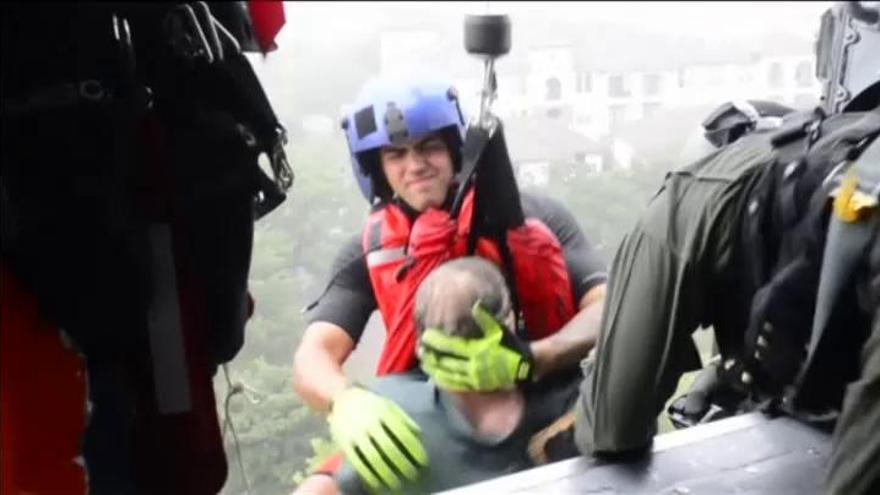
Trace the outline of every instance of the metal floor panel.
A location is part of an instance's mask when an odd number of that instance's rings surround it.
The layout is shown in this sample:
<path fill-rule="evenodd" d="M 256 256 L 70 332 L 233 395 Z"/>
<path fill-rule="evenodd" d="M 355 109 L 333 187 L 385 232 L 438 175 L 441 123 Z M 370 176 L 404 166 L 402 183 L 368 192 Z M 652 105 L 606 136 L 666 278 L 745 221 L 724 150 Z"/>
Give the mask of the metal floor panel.
<path fill-rule="evenodd" d="M 636 462 L 624 463 L 603 463 L 594 459 L 579 458 L 559 462 L 488 481 L 444 492 L 444 495 L 473 495 L 513 493 L 584 494 L 604 494 L 659 493 L 685 495 L 732 493 L 755 494 L 822 494 L 826 465 L 830 451 L 830 435 L 787 417 L 769 419 L 760 413 L 753 413 L 657 436 L 651 454 Z"/>

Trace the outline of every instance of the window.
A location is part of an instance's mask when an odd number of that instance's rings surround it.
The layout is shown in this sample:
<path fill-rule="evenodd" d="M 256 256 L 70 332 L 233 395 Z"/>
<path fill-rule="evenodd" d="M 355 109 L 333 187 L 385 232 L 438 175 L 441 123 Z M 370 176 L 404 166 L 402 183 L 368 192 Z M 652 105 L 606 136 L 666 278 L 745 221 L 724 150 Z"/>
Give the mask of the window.
<path fill-rule="evenodd" d="M 560 80 L 554 77 L 549 79 L 545 82 L 546 88 L 546 95 L 545 99 L 550 101 L 557 100 L 561 99 L 561 85 Z"/>
<path fill-rule="evenodd" d="M 616 97 L 622 97 L 629 96 L 629 91 L 625 88 L 624 83 L 624 77 L 620 75 L 609 76 L 609 96 Z"/>
<path fill-rule="evenodd" d="M 657 95 L 660 91 L 660 76 L 657 74 L 645 74 L 643 79 L 644 89 L 644 94 L 649 95 Z"/>
<path fill-rule="evenodd" d="M 775 62 L 770 65 L 768 75 L 768 83 L 771 88 L 780 88 L 783 84 L 783 69 L 782 64 L 778 62 Z"/>
<path fill-rule="evenodd" d="M 575 120 L 576 124 L 581 125 L 588 125 L 590 124 L 592 120 L 590 115 L 588 114 L 581 114 L 583 115 L 578 115 Z"/>
<path fill-rule="evenodd" d="M 803 61 L 797 65 L 796 70 L 795 79 L 797 86 L 802 87 L 809 87 L 814 83 L 814 79 L 811 62 L 807 61 Z"/>
<path fill-rule="evenodd" d="M 562 114 L 561 108 L 555 107 L 547 110 L 546 114 L 548 118 L 556 119 L 560 117 Z"/>
<path fill-rule="evenodd" d="M 588 156 L 585 156 L 583 168 L 589 173 L 598 173 L 603 171 L 603 161 L 600 155 L 593 154 Z"/>
<path fill-rule="evenodd" d="M 592 92 L 592 74 L 589 72 L 578 73 L 577 82 L 577 92 Z"/>
<path fill-rule="evenodd" d="M 616 129 L 619 125 L 623 123 L 625 119 L 626 109 L 626 105 L 611 105 L 609 108 L 609 119 L 610 127 L 612 130 Z"/>
<path fill-rule="evenodd" d="M 643 104 L 643 118 L 648 118 L 653 116 L 657 114 L 661 108 L 661 104 L 656 102 L 652 102 Z"/>
<path fill-rule="evenodd" d="M 545 162 L 526 162 L 519 165 L 518 170 L 518 174 L 517 181 L 526 186 L 543 186 L 548 184 L 549 180 L 549 163 Z"/>

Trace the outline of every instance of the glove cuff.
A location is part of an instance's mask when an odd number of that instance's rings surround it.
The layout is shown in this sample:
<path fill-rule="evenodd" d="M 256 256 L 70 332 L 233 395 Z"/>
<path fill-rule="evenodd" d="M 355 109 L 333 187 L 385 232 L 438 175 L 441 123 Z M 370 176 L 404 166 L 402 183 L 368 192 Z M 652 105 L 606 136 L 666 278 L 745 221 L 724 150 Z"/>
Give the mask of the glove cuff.
<path fill-rule="evenodd" d="M 359 388 L 363 390 L 369 390 L 360 383 L 356 381 L 348 381 L 347 386 L 332 396 L 330 401 L 329 408 L 329 413 L 333 412 L 335 404 L 340 397 L 348 392 L 353 388 Z"/>
<path fill-rule="evenodd" d="M 533 361 L 525 357 L 519 364 L 517 368 L 516 373 L 517 381 L 521 382 L 525 381 L 534 382 L 535 373 L 534 372 L 534 366 Z"/>

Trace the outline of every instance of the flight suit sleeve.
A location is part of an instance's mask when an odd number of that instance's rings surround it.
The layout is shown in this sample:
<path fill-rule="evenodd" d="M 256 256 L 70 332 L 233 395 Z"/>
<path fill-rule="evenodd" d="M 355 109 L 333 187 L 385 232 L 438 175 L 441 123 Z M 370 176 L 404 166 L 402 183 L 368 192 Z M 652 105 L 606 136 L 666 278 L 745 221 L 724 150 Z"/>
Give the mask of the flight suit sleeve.
<path fill-rule="evenodd" d="M 736 282 L 741 276 L 739 228 L 750 185 L 773 154 L 768 134 L 757 134 L 752 138 L 744 138 L 685 167 L 667 174 L 663 185 L 631 232 L 624 237 L 612 264 L 599 340 L 594 358 L 590 357 L 583 364 L 585 376 L 576 406 L 575 441 L 583 455 L 624 453 L 648 447 L 656 430 L 656 419 L 684 372 L 701 368 L 700 357 L 690 335 L 701 325 L 712 325 L 717 335 L 742 329 L 731 328 L 731 300 L 737 300 Z"/>
<path fill-rule="evenodd" d="M 583 364 L 584 376 L 575 410 L 575 442 L 583 455 L 623 453 L 648 447 L 656 431 L 656 419 L 666 400 L 673 392 L 681 375 L 685 370 L 699 366 L 699 358 L 690 339 L 690 334 L 697 325 L 696 311 L 691 300 L 694 283 L 690 267 L 663 243 L 637 228 L 625 237 L 614 258 L 598 348 Z"/>

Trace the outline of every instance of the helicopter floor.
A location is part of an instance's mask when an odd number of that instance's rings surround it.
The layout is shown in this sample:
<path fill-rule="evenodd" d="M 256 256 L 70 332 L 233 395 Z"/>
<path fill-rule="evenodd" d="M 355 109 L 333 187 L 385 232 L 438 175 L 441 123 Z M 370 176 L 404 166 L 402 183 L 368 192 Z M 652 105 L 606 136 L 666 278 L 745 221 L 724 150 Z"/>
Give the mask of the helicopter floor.
<path fill-rule="evenodd" d="M 567 460 L 444 492 L 443 495 L 463 495 L 515 493 L 603 493 L 664 493 L 685 495 L 735 493 L 792 493 L 803 494 L 822 493 L 825 469 L 830 451 L 830 438 L 829 434 L 787 417 L 771 419 L 760 413 L 751 413 L 657 436 L 650 456 L 631 463 L 607 463 L 581 458 Z"/>

